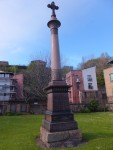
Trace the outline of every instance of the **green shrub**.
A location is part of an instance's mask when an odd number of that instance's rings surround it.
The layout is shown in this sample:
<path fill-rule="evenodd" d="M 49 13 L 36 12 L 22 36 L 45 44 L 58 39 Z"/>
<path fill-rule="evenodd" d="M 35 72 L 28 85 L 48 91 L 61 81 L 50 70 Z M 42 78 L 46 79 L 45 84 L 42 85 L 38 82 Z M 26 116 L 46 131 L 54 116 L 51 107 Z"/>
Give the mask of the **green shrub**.
<path fill-rule="evenodd" d="M 98 109 L 99 105 L 97 100 L 94 99 L 90 101 L 87 106 L 88 108 L 91 112 L 95 112 L 99 110 Z"/>
<path fill-rule="evenodd" d="M 3 115 L 9 116 L 13 116 L 22 115 L 21 113 L 11 112 L 7 112 Z"/>
<path fill-rule="evenodd" d="M 84 107 L 81 111 L 81 113 L 90 113 L 91 112 L 89 108 L 88 107 Z"/>
<path fill-rule="evenodd" d="M 9 116 L 14 116 L 16 114 L 12 112 L 5 112 L 4 115 Z"/>

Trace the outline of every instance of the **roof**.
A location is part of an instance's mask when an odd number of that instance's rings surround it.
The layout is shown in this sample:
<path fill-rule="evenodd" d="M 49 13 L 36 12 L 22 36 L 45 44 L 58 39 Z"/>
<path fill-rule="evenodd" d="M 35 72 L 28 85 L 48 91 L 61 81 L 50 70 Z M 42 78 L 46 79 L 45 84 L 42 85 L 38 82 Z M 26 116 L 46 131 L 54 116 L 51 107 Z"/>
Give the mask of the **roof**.
<path fill-rule="evenodd" d="M 8 72 L 2 71 L 0 69 L 0 74 L 14 74 L 12 72 Z"/>
<path fill-rule="evenodd" d="M 112 59 L 108 61 L 108 64 L 113 64 L 113 59 Z"/>

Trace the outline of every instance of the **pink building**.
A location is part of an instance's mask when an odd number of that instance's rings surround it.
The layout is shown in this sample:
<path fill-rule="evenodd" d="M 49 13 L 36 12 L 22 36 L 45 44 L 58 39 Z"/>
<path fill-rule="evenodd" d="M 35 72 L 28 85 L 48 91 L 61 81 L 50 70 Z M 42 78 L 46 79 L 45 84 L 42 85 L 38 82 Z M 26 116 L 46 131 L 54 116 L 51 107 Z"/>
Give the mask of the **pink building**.
<path fill-rule="evenodd" d="M 76 70 L 70 71 L 70 72 L 66 74 L 66 80 L 67 84 L 71 86 L 69 92 L 69 99 L 70 103 L 75 104 L 82 103 L 86 103 L 90 100 L 93 99 L 97 99 L 99 94 L 98 95 L 98 90 L 96 76 L 96 67 L 93 67 L 89 68 L 81 70 Z"/>
<path fill-rule="evenodd" d="M 68 85 L 71 85 L 69 92 L 69 99 L 70 103 L 76 104 L 74 103 L 80 103 L 81 102 L 80 97 L 81 90 L 82 92 L 84 89 L 83 82 L 82 71 L 80 70 L 74 70 L 72 71 L 68 73 L 67 73 L 66 77 L 66 81 Z"/>
<path fill-rule="evenodd" d="M 14 75 L 13 78 L 15 81 L 16 79 L 16 98 L 19 99 L 23 99 L 23 74 L 16 74 L 18 75 Z"/>

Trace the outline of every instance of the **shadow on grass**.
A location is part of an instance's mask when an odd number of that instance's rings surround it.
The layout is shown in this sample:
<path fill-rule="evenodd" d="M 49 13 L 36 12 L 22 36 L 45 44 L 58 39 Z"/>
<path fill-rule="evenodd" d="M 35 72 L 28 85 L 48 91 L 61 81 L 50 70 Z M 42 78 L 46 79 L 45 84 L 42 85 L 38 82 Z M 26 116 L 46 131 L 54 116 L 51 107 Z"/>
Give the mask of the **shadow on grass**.
<path fill-rule="evenodd" d="M 88 142 L 89 141 L 100 138 L 113 138 L 113 133 L 82 133 L 83 137 L 83 140 Z"/>

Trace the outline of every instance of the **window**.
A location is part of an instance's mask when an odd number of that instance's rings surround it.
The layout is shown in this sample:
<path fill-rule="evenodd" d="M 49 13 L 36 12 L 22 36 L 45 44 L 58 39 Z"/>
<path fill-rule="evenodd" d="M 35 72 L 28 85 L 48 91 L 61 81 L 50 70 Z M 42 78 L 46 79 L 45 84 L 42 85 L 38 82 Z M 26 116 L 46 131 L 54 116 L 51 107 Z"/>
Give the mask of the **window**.
<path fill-rule="evenodd" d="M 6 93 L 4 93 L 4 96 L 6 96 Z"/>
<path fill-rule="evenodd" d="M 8 76 L 9 78 L 9 74 L 5 74 L 6 79 Z"/>
<path fill-rule="evenodd" d="M 2 87 L 2 91 L 6 91 L 6 85 L 3 85 Z"/>
<path fill-rule="evenodd" d="M 92 81 L 92 76 L 91 75 L 87 75 L 87 79 L 88 81 Z"/>
<path fill-rule="evenodd" d="M 80 79 L 78 75 L 75 75 L 76 84 L 76 88 L 79 89 L 80 85 Z"/>
<path fill-rule="evenodd" d="M 67 84 L 70 84 L 70 77 L 69 77 L 65 80 L 67 80 Z"/>
<path fill-rule="evenodd" d="M 4 75 L 5 74 L 0 74 L 0 78 L 1 76 L 3 79 Z"/>
<path fill-rule="evenodd" d="M 0 85 L 0 92 L 5 92 L 6 90 L 6 86 L 4 85 Z"/>
<path fill-rule="evenodd" d="M 2 91 L 2 86 L 0 84 L 0 91 Z"/>
<path fill-rule="evenodd" d="M 88 83 L 88 89 L 93 89 L 92 83 Z"/>
<path fill-rule="evenodd" d="M 77 75 L 74 76 L 76 77 L 74 78 L 79 79 L 79 76 Z"/>
<path fill-rule="evenodd" d="M 80 82 L 80 79 L 78 75 L 75 75 L 76 82 Z"/>
<path fill-rule="evenodd" d="M 111 74 L 110 75 L 110 81 L 113 82 L 113 73 Z"/>
<path fill-rule="evenodd" d="M 15 98 L 15 94 L 13 93 L 11 93 L 10 96 L 10 98 Z"/>
<path fill-rule="evenodd" d="M 14 91 L 14 87 L 12 85 L 10 88 L 11 91 Z"/>

